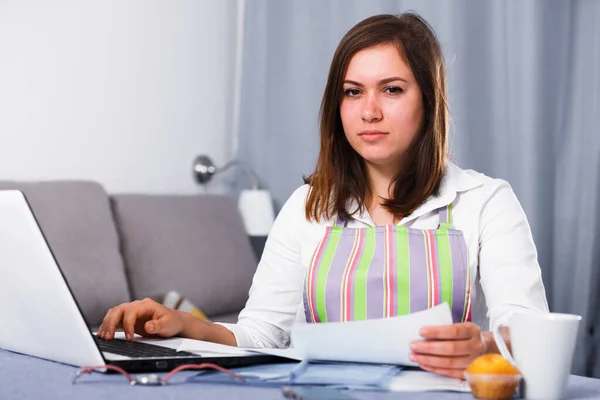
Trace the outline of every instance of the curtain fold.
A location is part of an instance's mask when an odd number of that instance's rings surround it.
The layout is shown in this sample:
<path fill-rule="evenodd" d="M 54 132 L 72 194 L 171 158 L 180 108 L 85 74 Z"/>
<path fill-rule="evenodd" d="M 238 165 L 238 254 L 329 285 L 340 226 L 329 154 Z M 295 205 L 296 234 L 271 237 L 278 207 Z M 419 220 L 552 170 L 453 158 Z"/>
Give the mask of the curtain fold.
<path fill-rule="evenodd" d="M 254 0 L 246 3 L 244 51 L 238 157 L 251 165 L 280 208 L 292 191 L 303 183 L 302 176 L 312 173 L 319 148 L 318 111 L 333 52 L 343 34 L 356 23 L 370 15 L 415 10 L 430 23 L 438 35 L 446 58 L 451 115 L 451 156 L 461 167 L 474 169 L 494 177 L 505 179 L 512 185 L 528 216 L 537 246 L 545 284 L 552 311 L 583 314 L 573 372 L 600 377 L 600 299 L 596 290 L 600 283 L 600 72 L 600 0 L 535 0 L 524 2 L 517 0 L 450 0 L 428 1 L 295 0 L 285 1 Z"/>
<path fill-rule="evenodd" d="M 552 305 L 554 310 L 561 312 L 574 312 L 583 315 L 575 361 L 575 372 L 600 377 L 600 365 L 597 361 L 600 355 L 598 331 L 600 327 L 599 309 L 600 295 L 599 291 L 600 249 L 600 26 L 600 1 L 582 0 L 573 3 L 569 27 L 569 47 L 567 73 L 561 77 L 567 82 L 566 96 L 561 97 L 558 109 L 556 159 L 555 171 L 556 185 L 554 195 L 549 199 L 555 202 L 552 230 L 554 234 L 551 268 Z"/>

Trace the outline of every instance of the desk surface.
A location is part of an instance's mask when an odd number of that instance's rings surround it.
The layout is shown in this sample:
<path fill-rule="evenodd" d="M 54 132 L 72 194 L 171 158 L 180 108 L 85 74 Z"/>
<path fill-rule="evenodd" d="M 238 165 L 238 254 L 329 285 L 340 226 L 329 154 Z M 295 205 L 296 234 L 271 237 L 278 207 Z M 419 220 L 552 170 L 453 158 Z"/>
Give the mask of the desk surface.
<path fill-rule="evenodd" d="M 161 387 L 130 387 L 123 376 L 98 374 L 82 377 L 81 381 L 75 385 L 71 385 L 71 380 L 77 368 L 0 350 L 0 399 L 42 399 L 49 398 L 72 399 L 109 399 L 113 400 L 128 399 L 132 396 L 142 397 L 146 400 L 161 399 L 232 399 L 236 398 L 253 399 L 283 399 L 280 389 L 184 382 L 186 371 L 180 376 L 176 375 L 172 384 Z M 600 379 L 571 376 L 567 395 L 567 399 L 600 399 Z M 410 399 L 472 399 L 472 394 L 444 392 L 410 393 Z M 395 392 L 376 392 L 362 391 L 350 393 L 356 399 L 406 399 L 406 393 Z"/>

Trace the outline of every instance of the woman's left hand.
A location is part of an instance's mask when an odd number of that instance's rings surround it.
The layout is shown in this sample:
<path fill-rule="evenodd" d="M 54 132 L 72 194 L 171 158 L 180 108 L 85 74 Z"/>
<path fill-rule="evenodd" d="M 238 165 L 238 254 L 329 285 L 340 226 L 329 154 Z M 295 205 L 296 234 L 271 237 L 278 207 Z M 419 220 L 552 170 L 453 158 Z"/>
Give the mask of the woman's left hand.
<path fill-rule="evenodd" d="M 411 361 L 417 362 L 422 369 L 455 378 L 464 379 L 463 372 L 475 358 L 486 352 L 486 346 L 479 327 L 471 322 L 450 325 L 426 327 L 422 328 L 419 333 L 424 339 L 411 343 Z"/>

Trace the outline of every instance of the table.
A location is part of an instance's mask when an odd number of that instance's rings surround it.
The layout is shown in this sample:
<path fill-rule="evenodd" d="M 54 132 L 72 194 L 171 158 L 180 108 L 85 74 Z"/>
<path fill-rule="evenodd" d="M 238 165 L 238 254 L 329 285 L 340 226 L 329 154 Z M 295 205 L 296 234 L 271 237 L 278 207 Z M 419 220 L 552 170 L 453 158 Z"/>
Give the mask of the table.
<path fill-rule="evenodd" d="M 55 398 L 66 399 L 113 400 L 135 398 L 141 398 L 145 400 L 164 399 L 234 399 L 238 398 L 249 399 L 283 399 L 280 389 L 248 387 L 241 386 L 185 382 L 186 375 L 191 376 L 194 372 L 182 372 L 174 377 L 173 384 L 157 387 L 130 386 L 122 375 L 95 374 L 83 377 L 76 385 L 72 385 L 71 381 L 77 368 L 10 352 L 0 349 L 0 399 L 5 400 L 34 398 L 39 399 Z M 397 392 L 354 391 L 349 394 L 357 400 L 382 399 L 427 399 L 432 400 L 473 399 L 472 395 L 467 393 L 437 392 L 405 393 Z M 600 399 L 600 379 L 570 376 L 567 399 Z"/>

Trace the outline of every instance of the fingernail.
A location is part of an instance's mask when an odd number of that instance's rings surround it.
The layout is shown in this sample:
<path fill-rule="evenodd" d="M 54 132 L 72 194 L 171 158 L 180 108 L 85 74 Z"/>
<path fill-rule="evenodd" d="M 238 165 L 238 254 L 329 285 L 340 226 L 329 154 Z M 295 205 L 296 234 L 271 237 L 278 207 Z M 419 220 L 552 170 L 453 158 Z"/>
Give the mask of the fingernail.
<path fill-rule="evenodd" d="M 414 362 L 415 361 L 417 361 L 417 356 L 415 354 L 411 354 L 410 356 L 410 360 Z"/>
<path fill-rule="evenodd" d="M 126 333 L 126 338 L 127 340 L 131 340 L 131 334 L 130 333 Z"/>
<path fill-rule="evenodd" d="M 417 351 L 418 349 L 418 345 L 416 343 L 412 343 L 410 346 L 410 349 L 414 351 Z"/>
<path fill-rule="evenodd" d="M 424 328 L 422 328 L 421 330 L 420 328 L 419 334 L 422 336 L 426 336 L 428 333 L 428 329 Z"/>
<path fill-rule="evenodd" d="M 154 324 L 152 323 L 148 323 L 147 328 L 148 332 L 153 332 L 155 328 Z"/>

